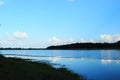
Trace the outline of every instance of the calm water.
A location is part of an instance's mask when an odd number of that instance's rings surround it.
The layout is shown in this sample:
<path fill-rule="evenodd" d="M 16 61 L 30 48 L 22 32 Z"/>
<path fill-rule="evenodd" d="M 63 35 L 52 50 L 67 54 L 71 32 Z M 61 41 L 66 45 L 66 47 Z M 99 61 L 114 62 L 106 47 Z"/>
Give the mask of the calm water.
<path fill-rule="evenodd" d="M 31 59 L 37 61 L 46 61 L 51 63 L 56 64 L 55 67 L 60 67 L 58 66 L 66 67 L 75 72 L 79 74 L 81 74 L 87 78 L 87 80 L 120 80 L 120 50 L 1 50 L 1 54 L 3 54 L 8 57 L 18 57 L 27 59 Z"/>

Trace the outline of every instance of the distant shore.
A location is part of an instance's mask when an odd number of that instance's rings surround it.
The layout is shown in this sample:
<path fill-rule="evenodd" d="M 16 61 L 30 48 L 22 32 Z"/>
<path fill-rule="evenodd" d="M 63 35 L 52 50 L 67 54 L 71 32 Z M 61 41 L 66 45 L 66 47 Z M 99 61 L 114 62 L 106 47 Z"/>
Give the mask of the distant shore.
<path fill-rule="evenodd" d="M 26 49 L 17 49 L 13 48 L 11 49 L 3 48 L 5 49 L 0 49 L 1 50 L 120 50 L 120 48 L 94 48 L 90 49 L 86 48 L 82 49 L 84 48 L 78 49 L 73 49 L 75 48 L 71 49 L 60 49 L 62 48 L 58 49 L 59 48 L 55 49 L 57 48 L 51 49 L 37 49 L 39 48 L 35 49 L 37 48 L 30 49 L 24 48 Z"/>
<path fill-rule="evenodd" d="M 10 48 L 12 47 L 6 48 L 0 48 L 0 50 L 95 50 L 100 49 L 105 50 L 109 50 L 116 49 L 114 50 L 119 49 L 120 49 L 120 41 L 113 43 L 75 43 L 63 45 L 54 45 L 56 46 L 52 45 L 54 46 L 49 46 L 46 48 Z"/>
<path fill-rule="evenodd" d="M 113 43 L 76 43 L 63 45 L 51 46 L 47 47 L 48 50 L 51 50 L 49 49 L 54 50 L 96 50 L 100 49 L 105 50 L 118 49 L 120 49 L 120 41 Z"/>
<path fill-rule="evenodd" d="M 113 50 L 111 49 L 115 50 L 113 49 L 117 50 L 120 49 L 120 41 L 113 43 L 77 43 L 62 45 L 58 45 L 54 46 L 53 44 L 53 46 L 49 46 L 46 48 L 10 48 L 12 47 L 6 48 L 0 48 L 0 50 L 101 50 L 99 49 L 106 50 Z"/>

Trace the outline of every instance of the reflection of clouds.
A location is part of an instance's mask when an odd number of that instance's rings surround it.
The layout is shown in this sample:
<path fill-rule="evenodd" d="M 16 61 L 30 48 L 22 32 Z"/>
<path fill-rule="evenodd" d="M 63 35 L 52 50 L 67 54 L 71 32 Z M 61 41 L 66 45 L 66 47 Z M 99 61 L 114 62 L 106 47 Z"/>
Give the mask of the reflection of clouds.
<path fill-rule="evenodd" d="M 82 58 L 70 57 L 65 57 L 58 56 L 54 57 L 49 57 L 49 61 L 50 60 L 54 62 L 56 62 L 62 60 L 70 60 L 70 61 L 78 59 L 82 61 L 87 59 L 88 58 L 83 58 L 82 56 Z"/>
<path fill-rule="evenodd" d="M 119 64 L 120 64 L 120 60 L 119 60 L 117 61 L 115 62 Z"/>
<path fill-rule="evenodd" d="M 111 54 L 110 50 L 102 50 L 101 53 L 101 57 L 102 59 L 106 59 L 107 57 L 107 59 L 111 58 Z"/>
<path fill-rule="evenodd" d="M 72 56 L 71 58 L 67 58 L 70 60 L 74 60 L 74 58 Z"/>
<path fill-rule="evenodd" d="M 109 64 L 107 63 L 111 64 L 109 63 L 114 62 L 120 64 L 120 60 L 116 60 L 108 59 L 103 59 L 101 60 L 102 64 Z"/>
<path fill-rule="evenodd" d="M 61 60 L 61 57 L 57 56 L 59 57 L 49 57 L 49 61 L 50 60 L 54 62 L 58 62 L 57 61 Z"/>
<path fill-rule="evenodd" d="M 101 53 L 101 58 L 102 56 L 101 63 L 104 64 L 109 64 L 113 62 L 120 64 L 119 54 L 114 53 L 114 56 L 112 53 L 114 52 L 111 52 L 111 50 L 102 50 Z"/>
<path fill-rule="evenodd" d="M 101 60 L 102 64 L 112 63 L 110 62 L 113 60 L 107 59 L 109 60 L 103 59 Z"/>
<path fill-rule="evenodd" d="M 84 61 L 88 60 L 86 61 L 91 60 L 97 60 L 101 61 L 102 64 L 108 64 L 115 63 L 120 64 L 120 58 L 113 58 L 111 54 L 112 53 L 107 52 L 109 53 L 105 52 L 107 53 L 102 53 L 101 57 L 102 56 L 101 58 L 93 58 L 79 57 L 70 57 L 56 56 L 43 56 L 29 55 L 19 55 L 13 54 L 11 55 L 7 54 L 4 56 L 9 57 L 15 57 L 25 59 L 29 59 L 39 61 L 44 60 L 53 62 L 57 62 L 67 60 L 71 61 L 76 60 Z"/>
<path fill-rule="evenodd" d="M 83 61 L 87 58 L 80 58 L 81 61 Z"/>

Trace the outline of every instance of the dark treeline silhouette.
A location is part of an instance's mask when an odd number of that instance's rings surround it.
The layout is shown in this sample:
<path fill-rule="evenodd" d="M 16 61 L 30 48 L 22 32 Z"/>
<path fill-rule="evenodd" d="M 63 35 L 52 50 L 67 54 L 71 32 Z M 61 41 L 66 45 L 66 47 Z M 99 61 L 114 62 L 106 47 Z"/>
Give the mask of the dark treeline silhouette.
<path fill-rule="evenodd" d="M 10 48 L 12 47 L 6 48 L 2 48 L 1 46 L 0 50 L 45 50 L 58 49 L 60 50 L 65 49 L 120 49 L 120 41 L 113 43 L 76 43 L 72 44 L 60 45 L 54 46 L 50 46 L 46 48 Z"/>
<path fill-rule="evenodd" d="M 49 49 L 120 49 L 120 41 L 113 43 L 77 43 L 64 45 L 54 46 L 50 46 L 46 48 Z"/>
<path fill-rule="evenodd" d="M 10 48 L 0 48 L 0 50 L 45 50 L 45 48 L 14 48 L 8 47 Z"/>

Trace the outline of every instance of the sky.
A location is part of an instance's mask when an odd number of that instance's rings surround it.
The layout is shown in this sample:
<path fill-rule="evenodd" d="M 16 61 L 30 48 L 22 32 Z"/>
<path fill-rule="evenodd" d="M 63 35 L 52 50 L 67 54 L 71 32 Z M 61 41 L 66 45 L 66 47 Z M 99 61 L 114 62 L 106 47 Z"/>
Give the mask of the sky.
<path fill-rule="evenodd" d="M 120 0 L 0 0 L 0 46 L 3 47 L 21 47 L 30 48 L 28 47 L 37 48 L 44 48 L 51 45 L 57 45 L 74 43 L 79 42 L 115 42 L 119 40 L 120 40 Z"/>

